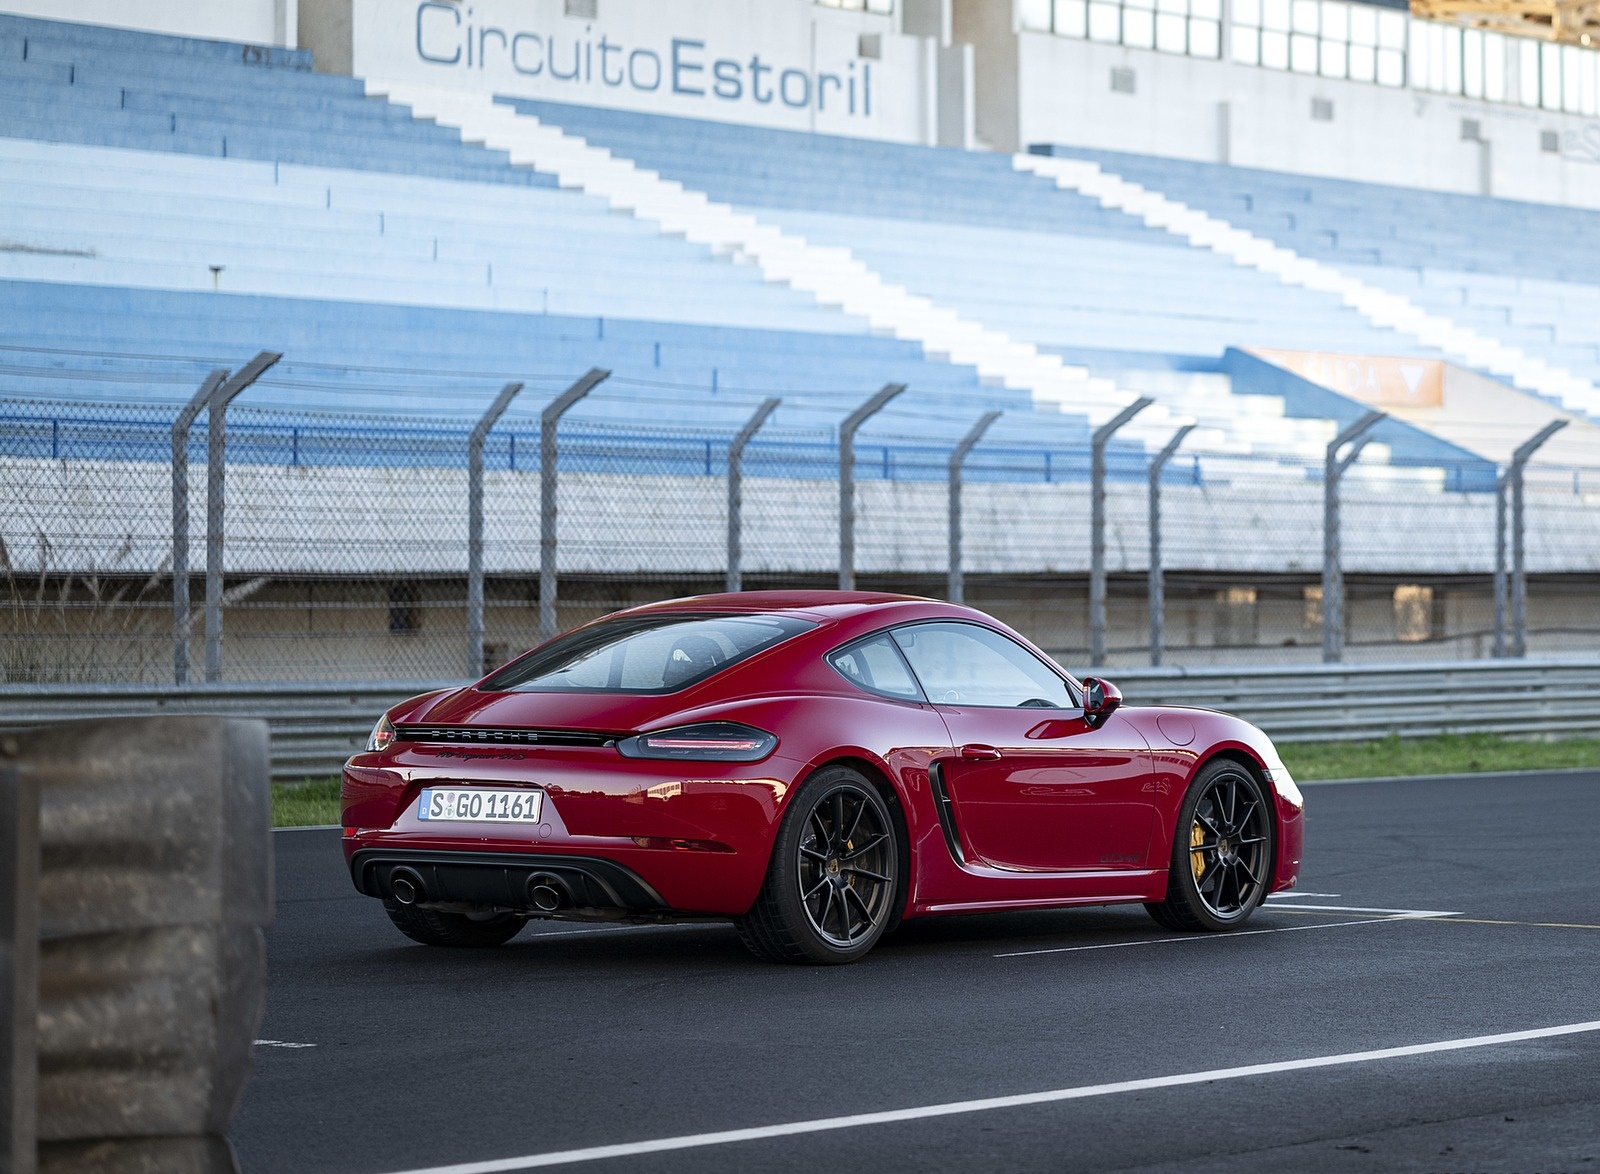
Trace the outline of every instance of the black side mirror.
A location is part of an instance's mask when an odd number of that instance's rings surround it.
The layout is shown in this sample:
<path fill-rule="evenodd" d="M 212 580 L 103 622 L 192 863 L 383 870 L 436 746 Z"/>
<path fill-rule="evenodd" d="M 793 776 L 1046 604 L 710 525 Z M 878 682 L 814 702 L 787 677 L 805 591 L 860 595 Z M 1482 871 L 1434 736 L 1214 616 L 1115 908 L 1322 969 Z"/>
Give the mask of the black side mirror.
<path fill-rule="evenodd" d="M 1093 728 L 1099 728 L 1106 720 L 1121 704 L 1122 696 L 1116 686 L 1107 681 L 1093 677 L 1082 680 L 1084 695 L 1083 704 L 1085 721 Z"/>

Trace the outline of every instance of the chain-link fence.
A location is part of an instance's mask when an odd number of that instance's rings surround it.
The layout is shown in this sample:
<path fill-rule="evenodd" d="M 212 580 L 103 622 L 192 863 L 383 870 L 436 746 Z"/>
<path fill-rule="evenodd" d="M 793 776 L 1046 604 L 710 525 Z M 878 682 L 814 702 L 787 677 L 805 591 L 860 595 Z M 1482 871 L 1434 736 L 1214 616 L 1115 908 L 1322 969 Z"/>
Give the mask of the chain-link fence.
<path fill-rule="evenodd" d="M 768 396 L 731 397 L 723 417 L 662 423 L 664 390 L 595 381 L 559 420 L 549 410 L 583 372 L 527 376 L 486 426 L 494 381 L 435 372 L 341 372 L 339 411 L 326 407 L 326 384 L 284 364 L 241 395 L 227 407 L 202 398 L 187 436 L 175 429 L 187 391 L 205 386 L 212 363 L 176 358 L 106 364 L 110 393 L 103 403 L 17 395 L 0 401 L 0 680 L 12 682 L 367 681 L 465 678 L 503 662 L 547 635 L 632 603 L 725 589 L 731 573 L 745 589 L 837 586 L 846 548 L 857 587 L 947 596 L 956 558 L 963 595 L 1081 668 L 1096 644 L 1089 605 L 1095 546 L 1102 548 L 1106 607 L 1098 642 L 1109 665 L 1152 662 L 1151 451 L 1130 441 L 1106 447 L 1103 528 L 1095 534 L 1091 445 L 981 436 L 952 468 L 958 444 L 911 429 L 912 408 L 862 421 L 843 480 L 838 430 L 755 418 Z M 1339 485 L 1338 550 L 1330 561 L 1324 457 L 1248 454 L 1196 442 L 1179 448 L 1158 477 L 1163 657 L 1170 664 L 1487 657 L 1500 647 L 1542 654 L 1600 649 L 1600 467 L 1531 463 L 1519 513 L 1507 506 L 1497 602 L 1497 469 L 1483 462 L 1404 464 L 1369 450 L 1350 464 Z M 474 428 L 481 434 L 481 528 L 472 526 Z M 128 406 L 130 377 L 168 402 Z M 957 439 L 985 413 L 977 410 L 945 431 Z M 225 421 L 219 463 L 210 459 L 212 428 Z M 839 400 L 838 423 L 873 395 Z M 1343 606 L 1330 631 L 1329 587 Z M 731 462 L 743 423 L 758 423 Z"/>

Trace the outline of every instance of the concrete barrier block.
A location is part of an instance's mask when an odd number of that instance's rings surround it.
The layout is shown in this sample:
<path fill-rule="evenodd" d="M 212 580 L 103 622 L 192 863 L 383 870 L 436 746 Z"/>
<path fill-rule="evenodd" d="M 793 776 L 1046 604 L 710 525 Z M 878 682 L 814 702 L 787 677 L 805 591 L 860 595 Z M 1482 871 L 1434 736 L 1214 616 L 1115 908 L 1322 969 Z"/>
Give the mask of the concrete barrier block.
<path fill-rule="evenodd" d="M 20 769 L 34 778 L 40 794 L 40 934 L 44 940 L 106 931 L 203 923 L 266 925 L 272 914 L 272 865 L 266 729 L 258 722 L 187 716 L 69 722 L 17 736 Z"/>
<path fill-rule="evenodd" d="M 264 943 L 254 926 L 182 926 L 78 937 L 43 944 L 40 967 L 38 1120 L 40 1141 L 216 1132 L 225 1131 L 249 1070 L 249 1049 L 264 997 Z"/>
<path fill-rule="evenodd" d="M 75 1142 L 42 1145 L 39 1151 L 38 1174 L 236 1174 L 237 1164 L 227 1141 L 217 1137 L 171 1137 L 123 1141 Z"/>
<path fill-rule="evenodd" d="M 19 870 L 15 907 L 36 916 L 36 1064 L 30 1096 L 39 1170 L 101 1174 L 233 1171 L 236 1167 L 224 1136 L 250 1072 L 250 1050 L 266 995 L 263 928 L 273 911 L 268 742 L 263 721 L 177 716 L 74 722 L 11 736 L 0 749 L 0 768 L 18 784 L 7 793 L 37 795 L 37 864 Z"/>
<path fill-rule="evenodd" d="M 36 788 L 15 769 L 14 761 L 18 747 L 15 737 L 0 737 L 0 1174 L 30 1174 L 34 1167 L 37 1073 L 36 1052 L 38 940 L 37 903 L 33 898 L 38 870 L 38 804 Z"/>

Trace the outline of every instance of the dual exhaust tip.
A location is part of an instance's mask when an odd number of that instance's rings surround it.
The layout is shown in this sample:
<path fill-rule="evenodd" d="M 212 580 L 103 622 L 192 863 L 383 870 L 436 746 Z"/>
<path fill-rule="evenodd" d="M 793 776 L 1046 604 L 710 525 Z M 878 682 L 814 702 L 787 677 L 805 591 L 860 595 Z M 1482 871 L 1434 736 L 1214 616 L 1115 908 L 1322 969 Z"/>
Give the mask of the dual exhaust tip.
<path fill-rule="evenodd" d="M 396 867 L 389 873 L 389 883 L 391 892 L 395 901 L 402 906 L 408 907 L 413 906 L 425 898 L 426 894 L 425 886 L 420 875 L 410 868 Z"/>
<path fill-rule="evenodd" d="M 534 873 L 527 880 L 527 895 L 531 904 L 541 912 L 552 913 L 574 904 L 571 893 L 565 881 L 551 873 Z M 395 902 L 404 907 L 412 907 L 427 899 L 426 885 L 418 872 L 410 867 L 398 866 L 391 870 L 388 877 L 390 890 Z"/>
<path fill-rule="evenodd" d="M 528 879 L 528 895 L 534 906 L 542 912 L 554 912 L 573 903 L 571 895 L 564 881 L 560 878 L 551 874 L 535 874 Z"/>

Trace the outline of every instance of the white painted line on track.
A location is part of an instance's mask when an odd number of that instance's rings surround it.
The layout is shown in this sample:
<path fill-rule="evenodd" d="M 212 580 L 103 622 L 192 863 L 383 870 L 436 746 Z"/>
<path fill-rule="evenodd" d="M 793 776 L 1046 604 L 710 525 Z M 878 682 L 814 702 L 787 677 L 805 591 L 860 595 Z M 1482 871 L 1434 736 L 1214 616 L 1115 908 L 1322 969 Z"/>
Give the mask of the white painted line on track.
<path fill-rule="evenodd" d="M 1364 919 L 1236 931 L 1212 934 L 1190 934 L 1181 936 L 1011 952 L 992 955 L 998 959 L 1177 943 L 1208 941 L 1219 942 L 1250 936 L 1380 924 L 1423 919 L 1454 917 L 1453 913 L 1421 911 L 1406 911 L 1397 913 L 1386 911 L 1390 915 Z"/>
<path fill-rule="evenodd" d="M 271 829 L 275 832 L 314 831 L 342 830 L 342 825 L 336 824 L 326 825 L 307 825 L 279 826 Z"/>
<path fill-rule="evenodd" d="M 1600 1032 L 1600 1020 L 1580 1023 L 1355 1052 L 1202 1071 L 1118 1082 L 1074 1087 L 763 1126 L 687 1135 L 408 1170 L 396 1174 L 491 1174 L 814 1133 L 1061 1102 L 1142 1091 L 1486 1047 L 1572 1035 Z"/>
<path fill-rule="evenodd" d="M 256 1047 L 271 1047 L 287 1049 L 306 1049 L 318 1047 L 313 1043 L 303 1043 L 273 1040 L 258 1039 L 253 1042 Z"/>
<path fill-rule="evenodd" d="M 1268 894 L 1267 901 L 1279 901 L 1304 898 L 1313 898 L 1336 899 L 1342 894 L 1306 892 L 1296 890 L 1272 894 Z"/>
<path fill-rule="evenodd" d="M 1281 906 L 1286 909 L 1298 909 L 1311 911 L 1357 913 L 1386 914 L 1410 918 L 1425 917 L 1453 917 L 1463 915 L 1458 912 L 1446 911 L 1361 907 L 1334 905 L 1318 905 L 1294 903 Z"/>

